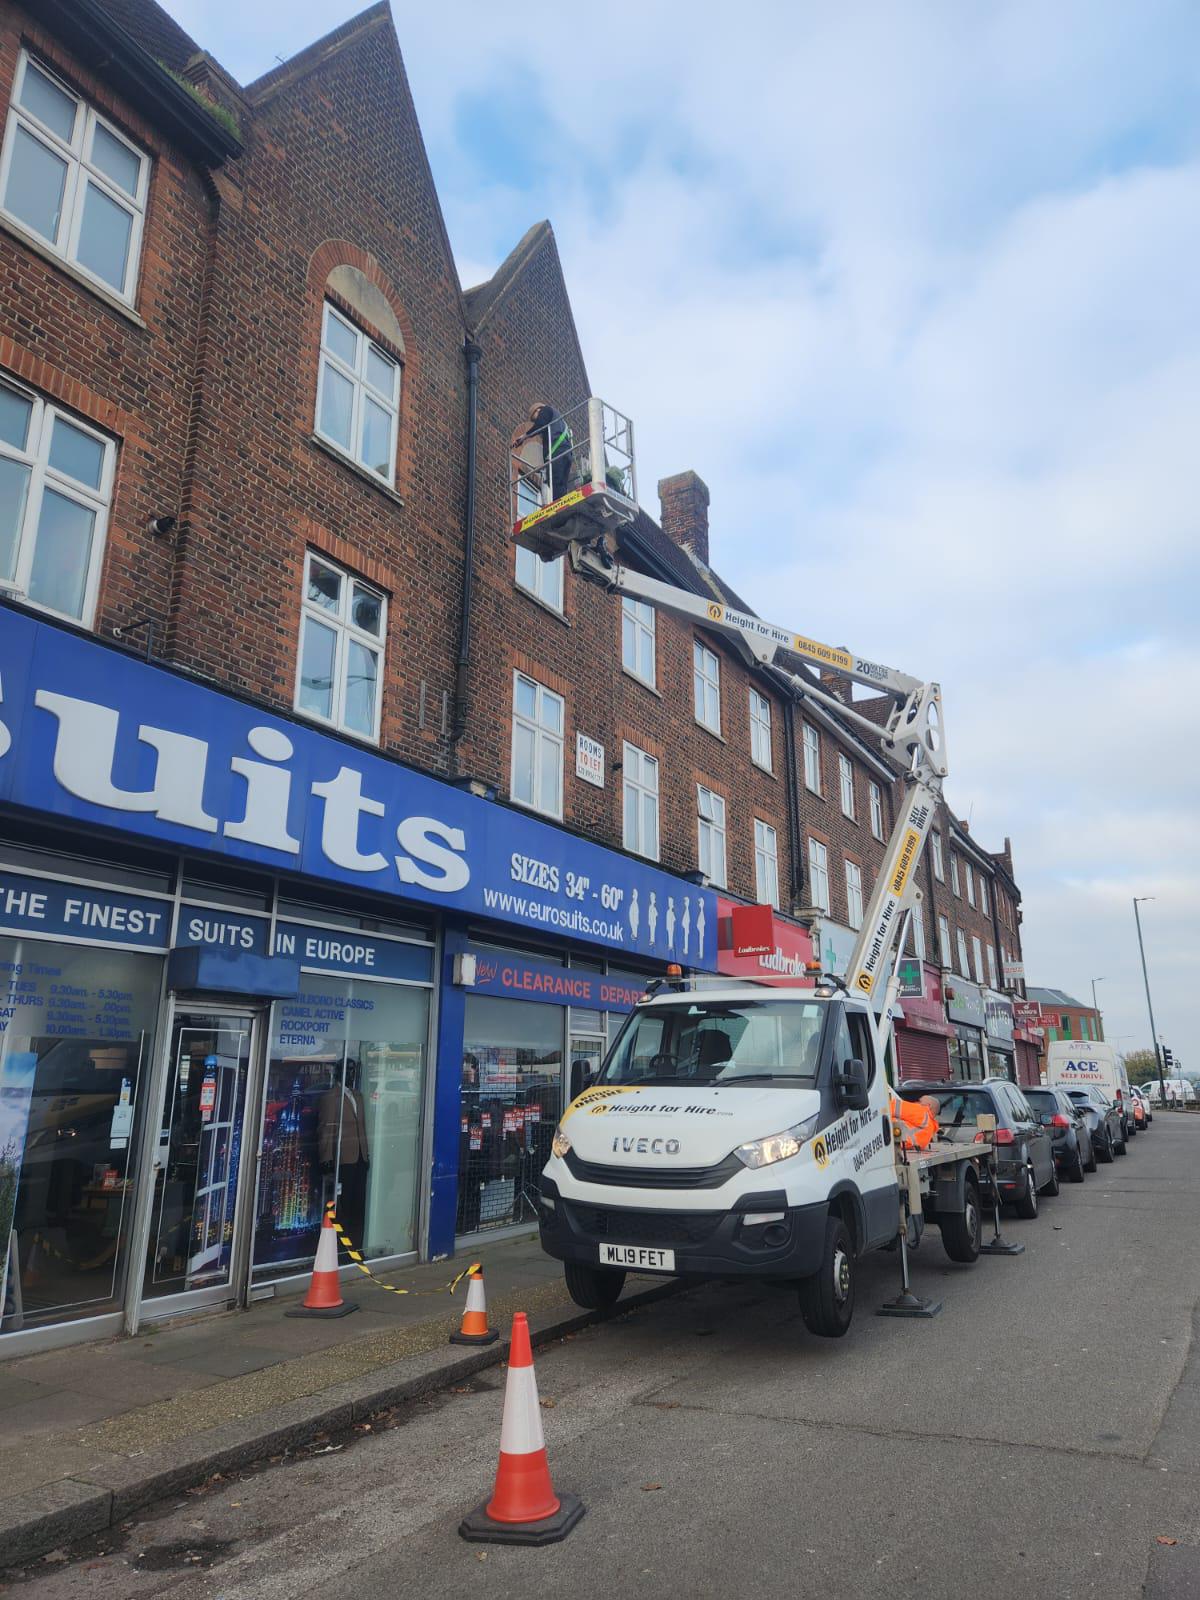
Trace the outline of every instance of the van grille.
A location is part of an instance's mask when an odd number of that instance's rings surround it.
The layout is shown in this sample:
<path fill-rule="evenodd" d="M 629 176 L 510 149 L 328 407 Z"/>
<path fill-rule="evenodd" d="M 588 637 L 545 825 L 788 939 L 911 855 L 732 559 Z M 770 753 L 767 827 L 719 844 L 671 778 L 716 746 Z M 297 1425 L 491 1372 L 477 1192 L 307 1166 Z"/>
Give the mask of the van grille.
<path fill-rule="evenodd" d="M 722 1212 L 696 1213 L 648 1212 L 588 1206 L 571 1201 L 567 1208 L 576 1227 L 590 1237 L 646 1245 L 650 1247 L 702 1243 L 710 1237 L 724 1216 Z"/>

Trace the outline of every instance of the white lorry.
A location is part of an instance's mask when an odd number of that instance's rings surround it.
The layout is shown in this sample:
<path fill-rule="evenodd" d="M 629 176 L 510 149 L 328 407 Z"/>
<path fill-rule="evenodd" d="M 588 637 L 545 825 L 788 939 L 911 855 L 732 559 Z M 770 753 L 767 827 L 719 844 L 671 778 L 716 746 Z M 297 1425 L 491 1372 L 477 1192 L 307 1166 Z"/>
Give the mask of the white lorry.
<path fill-rule="evenodd" d="M 567 1288 L 580 1305 L 614 1302 L 629 1271 L 698 1276 L 736 1274 L 796 1281 L 805 1325 L 824 1336 L 845 1334 L 854 1311 L 856 1262 L 869 1249 L 898 1245 L 905 1292 L 893 1307 L 899 1314 L 921 1314 L 922 1303 L 908 1293 L 907 1250 L 927 1220 L 937 1221 L 951 1259 L 973 1263 L 981 1249 L 981 1167 L 991 1150 L 984 1131 L 969 1145 L 940 1142 L 928 1151 L 905 1151 L 895 1134 L 886 1071 L 896 979 L 887 979 L 916 893 L 916 871 L 945 775 L 938 688 L 889 668 L 634 571 L 619 561 L 619 530 L 636 512 L 630 424 L 594 398 L 576 423 L 574 482 L 569 492 L 532 510 L 528 464 L 515 460 L 511 476 L 514 540 L 548 560 L 565 553 L 579 577 L 720 632 L 752 663 L 770 667 L 807 699 L 824 703 L 907 766 L 906 792 L 844 981 L 818 975 L 814 987 L 696 987 L 669 980 L 631 1013 L 593 1085 L 574 1098 L 561 1119 L 540 1184 L 539 1217 L 543 1249 L 564 1261 Z M 884 695 L 892 704 L 883 727 L 822 688 L 813 674 L 788 669 L 789 655 Z"/>

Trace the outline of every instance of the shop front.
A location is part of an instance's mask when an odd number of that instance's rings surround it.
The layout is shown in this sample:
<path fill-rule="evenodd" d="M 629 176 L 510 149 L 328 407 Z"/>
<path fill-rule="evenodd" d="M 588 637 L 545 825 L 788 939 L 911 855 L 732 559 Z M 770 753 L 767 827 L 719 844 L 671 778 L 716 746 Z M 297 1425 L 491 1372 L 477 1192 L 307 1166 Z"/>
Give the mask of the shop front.
<path fill-rule="evenodd" d="M 1013 1007 L 1011 1001 L 998 991 L 985 988 L 983 994 L 985 1017 L 985 1033 L 984 1044 L 987 1060 L 987 1072 L 993 1076 L 1006 1077 L 1015 1082 L 1019 1081 L 1014 1031 Z"/>
<path fill-rule="evenodd" d="M 946 1016 L 954 1031 L 950 1044 L 951 1076 L 957 1080 L 979 1081 L 989 1074 L 985 1037 L 985 1009 L 982 989 L 978 985 L 953 975 L 945 983 Z"/>
<path fill-rule="evenodd" d="M 895 1017 L 895 1035 L 899 1078 L 941 1082 L 951 1076 L 951 1055 L 956 1039 L 955 1028 L 947 1022 L 941 972 L 936 965 L 907 956 L 901 961 L 898 992 L 899 1015 Z"/>
<path fill-rule="evenodd" d="M 0 625 L 0 1353 L 109 1332 L 207 1305 L 241 1304 L 310 1269 L 322 1212 L 334 1200 L 343 1225 L 367 1258 L 389 1264 L 452 1252 L 456 1233 L 529 1221 L 541 1156 L 576 1063 L 597 1067 L 613 1020 L 669 958 L 715 967 L 717 903 L 710 891 L 393 763 L 350 742 L 272 714 L 64 629 L 3 609 Z M 468 987 L 455 958 L 474 951 L 474 972 L 498 965 L 492 979 Z M 463 1089 L 472 1057 L 480 1098 L 469 1107 Z M 467 1157 L 467 1198 L 459 1204 L 459 1156 Z M 486 1115 L 495 1139 L 470 1149 Z"/>
<path fill-rule="evenodd" d="M 1014 1019 L 1014 1042 L 1018 1071 L 1018 1081 L 1026 1085 L 1035 1086 L 1042 1082 L 1042 1056 L 1045 1046 L 1045 1034 L 1039 1024 L 1041 1010 L 1036 1002 L 1017 999 L 1012 1002 Z"/>
<path fill-rule="evenodd" d="M 767 906 L 747 907 L 722 896 L 717 898 L 717 970 L 725 976 L 779 984 L 812 982 L 812 975 L 806 965 L 814 959 L 814 945 L 808 929 L 785 918 Z M 754 913 L 749 923 L 751 937 L 742 936 L 738 925 L 748 912 Z"/>

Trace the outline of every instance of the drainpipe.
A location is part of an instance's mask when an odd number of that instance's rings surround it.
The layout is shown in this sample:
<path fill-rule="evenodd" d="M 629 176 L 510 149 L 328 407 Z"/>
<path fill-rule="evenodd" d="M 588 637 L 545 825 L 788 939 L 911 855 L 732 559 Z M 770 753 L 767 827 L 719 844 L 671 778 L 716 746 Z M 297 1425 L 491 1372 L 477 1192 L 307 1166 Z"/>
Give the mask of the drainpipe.
<path fill-rule="evenodd" d="M 481 347 L 468 337 L 464 344 L 467 367 L 468 402 L 467 417 L 467 476 L 464 520 L 463 579 L 458 651 L 454 689 L 454 709 L 451 737 L 454 746 L 453 767 L 457 773 L 457 745 L 466 732 L 473 593 L 479 367 L 482 354 Z"/>
<path fill-rule="evenodd" d="M 795 703 L 790 695 L 784 700 L 785 726 L 787 807 L 790 871 L 790 909 L 802 903 L 804 882 L 800 814 L 799 772 L 796 751 L 795 716 Z"/>

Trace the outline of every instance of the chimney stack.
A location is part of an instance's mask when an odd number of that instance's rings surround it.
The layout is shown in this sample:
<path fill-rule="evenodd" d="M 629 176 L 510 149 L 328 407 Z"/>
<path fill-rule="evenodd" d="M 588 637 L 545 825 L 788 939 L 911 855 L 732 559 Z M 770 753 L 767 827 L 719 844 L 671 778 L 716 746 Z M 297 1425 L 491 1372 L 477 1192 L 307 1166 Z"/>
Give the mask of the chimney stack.
<path fill-rule="evenodd" d="M 692 469 L 658 481 L 661 528 L 672 540 L 689 551 L 705 566 L 709 566 L 709 525 L 708 520 L 709 490 L 702 480 Z"/>

